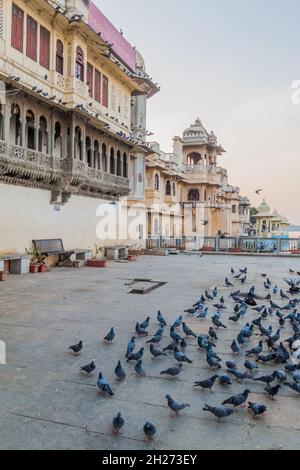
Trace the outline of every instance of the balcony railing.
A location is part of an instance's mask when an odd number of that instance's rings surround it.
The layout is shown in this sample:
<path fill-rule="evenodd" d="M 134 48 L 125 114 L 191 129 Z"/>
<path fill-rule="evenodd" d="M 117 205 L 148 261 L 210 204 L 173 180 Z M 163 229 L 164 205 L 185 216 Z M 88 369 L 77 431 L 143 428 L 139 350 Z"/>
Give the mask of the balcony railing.
<path fill-rule="evenodd" d="M 101 170 L 96 169 L 89 167 L 87 163 L 82 161 L 76 161 L 76 159 L 73 163 L 73 170 L 72 168 L 73 179 L 84 181 L 95 186 L 100 186 L 104 189 L 115 189 L 116 193 L 122 195 L 126 195 L 130 193 L 130 188 L 129 179 L 121 176 L 105 172 Z"/>
<path fill-rule="evenodd" d="M 292 254 L 300 254 L 300 239 L 274 238 L 238 237 L 228 237 L 224 238 L 216 237 L 182 237 L 178 238 L 166 237 L 149 237 L 147 240 L 147 247 L 150 249 L 157 249 L 176 248 L 182 250 L 186 250 L 197 251 L 201 250 L 225 253 L 237 252 L 246 253 L 279 254 L 277 255 Z"/>

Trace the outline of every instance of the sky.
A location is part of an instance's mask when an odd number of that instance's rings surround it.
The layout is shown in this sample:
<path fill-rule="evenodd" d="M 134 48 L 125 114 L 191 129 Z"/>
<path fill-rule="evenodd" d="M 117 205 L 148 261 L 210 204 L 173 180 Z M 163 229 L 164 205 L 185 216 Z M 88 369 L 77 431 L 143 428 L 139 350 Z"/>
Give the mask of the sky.
<path fill-rule="evenodd" d="M 159 83 L 162 91 L 148 102 L 148 127 L 155 135 L 152 139 L 158 141 L 164 151 L 172 151 L 172 136 L 179 135 L 199 116 L 208 131 L 213 130 L 226 151 L 218 163 L 228 169 L 230 184 L 240 186 L 242 194 L 249 197 L 253 205 L 258 205 L 264 196 L 271 206 L 288 217 L 291 223 L 300 224 L 299 198 L 300 194 L 300 104 L 292 104 L 292 84 L 300 78 L 300 53 L 299 30 L 300 0 L 174 0 L 170 1 L 164 0 L 94 0 L 101 10 L 116 26 L 124 31 L 124 35 L 144 56 L 148 73 Z M 264 188 L 264 193 L 260 198 L 254 194 L 257 188 Z"/>

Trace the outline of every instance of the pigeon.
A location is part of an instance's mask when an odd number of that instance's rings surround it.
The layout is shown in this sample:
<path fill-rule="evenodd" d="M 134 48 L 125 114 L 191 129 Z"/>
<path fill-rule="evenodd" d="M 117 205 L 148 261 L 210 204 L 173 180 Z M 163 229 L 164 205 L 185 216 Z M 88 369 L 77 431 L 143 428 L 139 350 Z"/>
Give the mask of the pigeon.
<path fill-rule="evenodd" d="M 260 415 L 264 414 L 267 410 L 267 408 L 265 405 L 257 403 L 248 402 L 248 407 L 253 413 L 253 417 L 255 418 Z"/>
<path fill-rule="evenodd" d="M 257 364 L 251 361 L 247 360 L 246 360 L 244 364 L 245 368 L 249 370 L 250 370 L 251 374 L 253 371 L 254 370 L 259 368 Z"/>
<path fill-rule="evenodd" d="M 83 348 L 83 342 L 81 341 L 77 344 L 69 347 L 71 348 L 68 349 L 72 350 L 75 355 L 79 355 L 81 352 Z"/>
<path fill-rule="evenodd" d="M 300 371 L 295 371 L 293 374 L 293 378 L 294 382 L 296 382 L 298 385 L 300 382 Z"/>
<path fill-rule="evenodd" d="M 141 377 L 145 377 L 146 375 L 145 369 L 143 364 L 142 360 L 139 360 L 136 365 L 135 367 L 135 371 L 137 375 Z"/>
<path fill-rule="evenodd" d="M 154 440 L 154 437 L 157 431 L 156 426 L 153 424 L 149 422 L 146 422 L 143 429 L 145 436 L 145 442 L 148 443 Z"/>
<path fill-rule="evenodd" d="M 167 347 L 163 348 L 163 352 L 170 351 L 172 351 L 172 353 L 177 346 L 178 348 L 178 346 L 177 342 L 173 341 L 175 342 L 170 343 Z"/>
<path fill-rule="evenodd" d="M 252 379 L 252 376 L 246 372 L 242 372 L 236 369 L 228 369 L 227 372 L 231 374 L 240 382 L 247 379 Z"/>
<path fill-rule="evenodd" d="M 130 354 L 127 358 L 127 362 L 134 361 L 138 362 L 141 358 L 142 359 L 144 352 L 144 348 L 141 348 L 139 352 Z"/>
<path fill-rule="evenodd" d="M 275 379 L 273 375 L 267 375 L 265 376 L 257 377 L 252 380 L 256 381 L 263 382 L 267 384 L 268 385 L 270 385 Z"/>
<path fill-rule="evenodd" d="M 226 278 L 225 281 L 225 285 L 228 287 L 234 287 L 232 283 L 227 279 L 229 278 Z"/>
<path fill-rule="evenodd" d="M 227 326 L 226 326 L 218 319 L 214 316 L 215 317 L 212 317 L 213 324 L 218 328 L 216 329 L 222 328 L 227 329 Z"/>
<path fill-rule="evenodd" d="M 187 344 L 184 338 L 182 339 L 181 339 L 179 343 L 181 348 L 183 349 L 181 350 L 185 350 L 187 346 Z"/>
<path fill-rule="evenodd" d="M 240 354 L 241 350 L 241 349 L 238 344 L 236 340 L 232 340 L 234 341 L 232 342 L 231 347 L 233 354 L 237 354 L 236 355 Z"/>
<path fill-rule="evenodd" d="M 136 323 L 136 325 L 135 329 L 136 333 L 140 336 L 148 336 L 148 332 L 144 329 L 143 329 L 139 323 Z"/>
<path fill-rule="evenodd" d="M 170 395 L 166 395 L 166 397 L 165 397 L 168 402 L 168 407 L 174 412 L 176 417 L 180 416 L 179 415 L 179 412 L 185 409 L 190 407 L 190 405 L 179 402 L 173 399 Z"/>
<path fill-rule="evenodd" d="M 122 417 L 121 413 L 119 412 L 117 416 L 113 419 L 113 434 L 116 435 L 121 435 L 121 429 L 124 427 L 125 423 L 124 419 Z"/>
<path fill-rule="evenodd" d="M 150 324 L 150 317 L 147 317 L 147 318 L 144 322 L 140 324 L 140 328 L 144 329 L 144 330 L 148 328 Z"/>
<path fill-rule="evenodd" d="M 158 311 L 157 318 L 158 322 L 163 325 L 166 326 L 167 326 L 167 325 L 166 321 L 164 317 L 160 311 Z"/>
<path fill-rule="evenodd" d="M 234 412 L 234 410 L 224 406 L 220 406 L 214 407 L 211 406 L 206 404 L 204 408 L 203 407 L 203 411 L 207 411 L 211 413 L 219 420 L 220 420 L 229 416 Z"/>
<path fill-rule="evenodd" d="M 134 350 L 136 345 L 135 342 L 135 337 L 132 337 L 132 338 L 128 344 L 127 349 L 126 357 L 127 357 L 132 354 Z"/>
<path fill-rule="evenodd" d="M 212 389 L 216 381 L 219 377 L 218 375 L 215 375 L 209 379 L 202 381 L 198 381 L 194 382 L 194 387 L 200 387 L 203 389 L 213 391 Z"/>
<path fill-rule="evenodd" d="M 281 385 L 279 384 L 272 386 L 269 383 L 264 389 L 271 398 L 272 399 L 274 400 L 275 399 L 274 397 L 278 394 L 280 389 L 281 389 Z"/>
<path fill-rule="evenodd" d="M 82 367 L 81 366 L 81 371 L 84 372 L 88 375 L 92 374 L 96 369 L 96 366 L 94 361 L 90 362 L 92 363 L 86 365 Z"/>
<path fill-rule="evenodd" d="M 300 384 L 298 383 L 291 383 L 285 382 L 284 384 L 290 388 L 298 393 L 300 393 Z"/>
<path fill-rule="evenodd" d="M 178 366 L 173 367 L 166 370 L 160 372 L 160 375 L 168 375 L 172 377 L 176 377 L 177 376 L 181 373 L 182 369 L 182 363 L 179 363 Z"/>
<path fill-rule="evenodd" d="M 178 340 L 179 342 L 182 338 L 181 337 L 175 329 L 175 328 L 173 325 L 170 330 L 170 335 L 171 339 L 172 339 L 177 342 Z"/>
<path fill-rule="evenodd" d="M 227 361 L 226 363 L 226 367 L 231 370 L 235 370 L 237 369 L 237 365 L 236 362 L 232 361 Z"/>
<path fill-rule="evenodd" d="M 241 316 L 240 312 L 239 314 L 238 312 L 237 315 L 229 317 L 229 320 L 235 323 L 236 323 L 240 320 Z"/>
<path fill-rule="evenodd" d="M 287 379 L 287 375 L 285 371 L 279 370 L 275 370 L 273 374 L 275 380 L 276 378 L 280 383 L 284 383 Z"/>
<path fill-rule="evenodd" d="M 112 343 L 115 337 L 115 332 L 113 326 L 110 331 L 106 336 L 104 339 L 104 341 L 108 343 Z"/>
<path fill-rule="evenodd" d="M 270 353 L 272 354 L 265 355 L 261 354 L 257 355 L 256 362 L 261 362 L 265 363 L 270 362 L 274 360 L 276 355 L 275 353 Z"/>
<path fill-rule="evenodd" d="M 155 348 L 153 344 L 150 345 L 150 350 L 151 354 L 153 357 L 155 359 L 159 357 L 165 356 L 166 358 L 167 354 L 166 353 L 156 348 Z M 176 346 L 176 343 L 175 344 Z"/>
<path fill-rule="evenodd" d="M 183 328 L 183 330 L 185 334 L 187 337 L 192 336 L 196 338 L 197 338 L 197 335 L 190 329 L 187 324 L 183 322 L 182 324 Z"/>
<path fill-rule="evenodd" d="M 224 374 L 220 376 L 219 377 L 219 383 L 223 386 L 232 385 L 231 379 L 225 374 Z"/>
<path fill-rule="evenodd" d="M 118 361 L 118 363 L 114 371 L 118 381 L 124 381 L 126 378 L 126 373 L 123 367 L 122 366 L 121 361 Z"/>
<path fill-rule="evenodd" d="M 213 357 L 209 354 L 207 354 L 207 362 L 211 369 L 220 369 L 221 367 L 222 366 L 218 363 L 221 362 L 217 359 Z"/>
<path fill-rule="evenodd" d="M 243 393 L 235 395 L 226 400 L 221 404 L 224 405 L 232 405 L 235 407 L 237 407 L 243 405 L 247 400 L 250 393 L 250 390 L 246 389 Z"/>
<path fill-rule="evenodd" d="M 205 295 L 208 301 L 209 300 L 214 300 L 214 298 L 207 292 L 209 291 L 205 291 Z"/>
<path fill-rule="evenodd" d="M 256 356 L 262 353 L 263 351 L 263 341 L 260 341 L 258 346 L 246 352 L 246 356 L 256 355 Z"/>
<path fill-rule="evenodd" d="M 205 320 L 207 318 L 208 312 L 208 308 L 204 309 L 202 312 L 201 310 L 200 314 L 196 317 L 202 320 Z"/>
<path fill-rule="evenodd" d="M 97 387 L 101 390 L 100 391 L 110 396 L 113 396 L 114 394 L 112 391 L 110 386 L 105 378 L 101 372 L 100 371 L 97 383 Z"/>
<path fill-rule="evenodd" d="M 157 335 L 153 337 L 153 338 L 146 342 L 148 344 L 159 344 L 162 340 L 162 334 L 158 335 Z"/>
<path fill-rule="evenodd" d="M 175 328 L 179 328 L 181 326 L 182 322 L 182 316 L 181 316 L 174 322 L 173 327 Z"/>
<path fill-rule="evenodd" d="M 211 327 L 209 330 L 209 335 L 212 339 L 217 340 L 218 340 L 217 334 L 216 334 L 215 330 Z"/>
<path fill-rule="evenodd" d="M 187 357 L 180 351 L 179 352 L 178 348 L 175 348 L 174 351 L 174 356 L 178 363 L 187 362 L 185 363 L 192 364 L 192 360 L 191 360 Z"/>

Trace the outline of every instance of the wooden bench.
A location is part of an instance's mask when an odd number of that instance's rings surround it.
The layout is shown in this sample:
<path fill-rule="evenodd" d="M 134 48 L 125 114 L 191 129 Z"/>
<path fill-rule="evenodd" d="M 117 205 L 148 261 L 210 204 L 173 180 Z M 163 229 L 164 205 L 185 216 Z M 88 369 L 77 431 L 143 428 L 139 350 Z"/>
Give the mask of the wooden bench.
<path fill-rule="evenodd" d="M 59 256 L 59 264 L 67 264 L 72 265 L 71 256 L 76 252 L 73 250 L 65 251 L 63 244 L 62 239 L 43 239 L 41 240 L 33 240 L 33 244 L 36 250 L 37 250 L 46 256 L 56 255 Z"/>

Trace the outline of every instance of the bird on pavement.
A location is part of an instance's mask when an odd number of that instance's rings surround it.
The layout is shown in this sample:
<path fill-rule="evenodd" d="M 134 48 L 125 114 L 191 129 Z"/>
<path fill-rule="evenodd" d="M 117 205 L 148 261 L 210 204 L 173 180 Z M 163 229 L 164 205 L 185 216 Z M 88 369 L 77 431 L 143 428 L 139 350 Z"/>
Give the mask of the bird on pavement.
<path fill-rule="evenodd" d="M 143 429 L 145 436 L 145 442 L 148 443 L 149 443 L 154 440 L 154 437 L 157 431 L 156 426 L 153 424 L 149 422 L 146 422 Z"/>
<path fill-rule="evenodd" d="M 81 352 L 83 348 L 83 342 L 81 341 L 77 344 L 69 347 L 71 348 L 68 349 L 72 350 L 75 355 L 79 355 Z"/>
<path fill-rule="evenodd" d="M 122 382 L 123 381 L 126 379 L 126 373 L 123 367 L 122 366 L 121 361 L 118 361 L 118 363 L 114 371 L 118 381 Z"/>
<path fill-rule="evenodd" d="M 153 344 L 150 344 L 150 352 L 154 359 L 156 359 L 156 358 L 164 356 L 167 357 L 167 354 L 164 352 L 156 348 L 155 347 Z"/>
<path fill-rule="evenodd" d="M 182 324 L 183 330 L 185 334 L 187 337 L 192 336 L 196 338 L 197 338 L 197 335 L 190 329 L 187 324 L 183 322 Z"/>
<path fill-rule="evenodd" d="M 96 366 L 94 361 L 90 362 L 92 363 L 86 365 L 82 367 L 81 366 L 81 371 L 86 373 L 88 376 L 93 373 L 96 369 Z"/>
<path fill-rule="evenodd" d="M 267 411 L 267 407 L 265 405 L 257 403 L 248 402 L 248 409 L 252 411 L 253 413 L 253 417 L 255 418 L 258 416 L 262 415 Z"/>
<path fill-rule="evenodd" d="M 136 365 L 135 367 L 135 371 L 138 376 L 141 377 L 145 377 L 146 375 L 146 373 L 143 362 L 142 360 L 139 360 Z"/>
<path fill-rule="evenodd" d="M 144 352 L 144 348 L 141 348 L 137 353 L 133 353 L 128 356 L 127 358 L 127 362 L 134 361 L 138 362 L 138 361 L 142 359 Z"/>
<path fill-rule="evenodd" d="M 247 389 L 244 392 L 233 396 L 223 402 L 222 405 L 232 405 L 235 407 L 237 407 L 243 405 L 247 400 L 251 390 Z"/>
<path fill-rule="evenodd" d="M 125 421 L 122 416 L 120 412 L 119 412 L 117 416 L 114 418 L 113 419 L 113 434 L 116 435 L 121 435 L 121 430 L 124 426 L 125 425 Z"/>
<path fill-rule="evenodd" d="M 209 390 L 212 392 L 213 387 L 216 381 L 219 377 L 218 375 L 214 375 L 214 376 L 206 380 L 202 381 L 195 381 L 194 383 L 194 387 L 200 387 L 205 390 Z"/>
<path fill-rule="evenodd" d="M 207 411 L 213 414 L 218 420 L 222 420 L 222 419 L 227 417 L 231 415 L 234 411 L 233 409 L 223 406 L 219 406 L 213 407 L 207 404 L 206 404 L 202 411 Z"/>
<path fill-rule="evenodd" d="M 115 332 L 113 327 L 112 327 L 109 333 L 105 336 L 104 341 L 108 343 L 112 343 L 115 337 Z"/>
<path fill-rule="evenodd" d="M 274 385 L 268 384 L 264 389 L 270 397 L 273 401 L 274 400 L 276 395 L 278 394 L 280 389 L 281 389 L 281 385 L 279 384 Z"/>
<path fill-rule="evenodd" d="M 177 376 L 181 373 L 182 369 L 182 363 L 179 363 L 178 366 L 172 367 L 166 370 L 160 372 L 160 375 L 168 375 L 172 377 L 176 377 Z"/>
<path fill-rule="evenodd" d="M 110 386 L 105 378 L 102 373 L 100 371 L 97 383 L 97 387 L 98 387 L 100 391 L 110 396 L 113 396 L 114 394 Z"/>
<path fill-rule="evenodd" d="M 180 412 L 181 411 L 185 409 L 190 407 L 190 405 L 185 403 L 182 403 L 173 399 L 170 395 L 166 395 L 166 397 L 165 397 L 168 402 L 168 407 L 174 412 L 176 417 L 178 417 Z"/>

